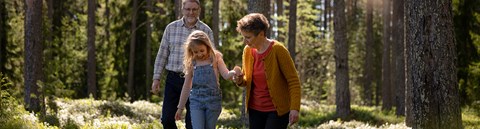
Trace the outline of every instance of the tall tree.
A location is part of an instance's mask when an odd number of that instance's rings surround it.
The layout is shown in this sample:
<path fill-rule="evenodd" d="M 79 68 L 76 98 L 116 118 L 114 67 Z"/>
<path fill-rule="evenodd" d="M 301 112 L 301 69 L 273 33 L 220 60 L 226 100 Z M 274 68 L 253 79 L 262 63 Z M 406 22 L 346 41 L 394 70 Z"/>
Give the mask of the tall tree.
<path fill-rule="evenodd" d="M 323 16 L 324 14 L 324 20 L 323 22 L 324 34 L 323 34 L 325 37 L 328 32 L 329 31 L 328 26 L 329 19 L 330 5 L 330 0 L 324 0 L 324 11 Z"/>
<path fill-rule="evenodd" d="M 297 21 L 297 0 L 290 0 L 290 4 L 289 8 L 290 12 L 289 17 L 289 23 L 288 40 L 288 49 L 290 53 L 291 58 L 295 61 L 296 57 L 295 45 L 296 43 L 296 27 Z"/>
<path fill-rule="evenodd" d="M 439 128 L 458 129 L 462 128 L 461 112 L 459 103 L 457 75 L 451 73 L 456 73 L 456 52 L 454 32 L 452 16 L 452 1 L 448 0 L 406 0 L 405 9 L 406 21 L 406 42 L 411 43 L 408 47 L 406 52 L 407 58 L 408 80 L 408 85 L 412 87 L 408 93 L 412 93 L 413 128 Z"/>
<path fill-rule="evenodd" d="M 88 0 L 88 31 L 87 29 L 88 37 L 87 41 L 88 43 L 88 67 L 87 65 L 88 73 L 88 94 L 94 96 L 92 97 L 97 98 L 97 94 L 96 77 L 96 54 L 95 41 L 96 33 L 95 24 L 96 26 L 95 20 L 96 4 L 96 0 Z"/>
<path fill-rule="evenodd" d="M 280 17 L 284 15 L 284 7 L 283 0 L 276 0 L 276 9 L 277 7 L 276 11 L 277 17 Z M 280 42 L 284 42 L 284 33 L 281 31 L 277 30 L 278 34 L 277 40 Z M 283 27 L 284 25 L 284 24 L 281 20 L 277 19 L 277 28 Z"/>
<path fill-rule="evenodd" d="M 248 13 L 260 13 L 264 15 L 269 21 L 271 20 L 270 11 L 270 0 L 248 0 Z M 270 33 L 272 27 L 270 25 L 269 31 L 265 33 L 265 36 L 270 37 L 271 33 L 271 31 Z"/>
<path fill-rule="evenodd" d="M 390 110 L 392 107 L 393 103 L 393 99 L 391 87 L 391 67 L 390 69 L 391 64 L 390 59 L 391 61 L 390 54 L 391 56 L 390 50 L 391 52 L 390 46 L 391 48 L 390 39 L 390 24 L 391 20 L 390 19 L 391 15 L 390 14 L 391 10 L 390 1 L 392 0 L 384 0 L 383 3 L 383 10 L 382 14 L 383 18 L 383 45 L 382 66 L 382 109 L 385 110 Z"/>
<path fill-rule="evenodd" d="M 133 8 L 131 26 L 130 45 L 130 51 L 129 58 L 128 63 L 129 61 L 128 76 L 128 84 L 127 86 L 128 94 L 131 98 L 130 102 L 131 100 L 132 102 L 135 98 L 134 83 L 134 72 L 135 56 L 136 38 L 136 29 L 137 11 L 138 5 L 137 0 L 133 0 Z"/>
<path fill-rule="evenodd" d="M 146 78 L 145 80 L 147 81 L 145 87 L 146 85 L 146 92 L 145 90 L 146 95 L 146 99 L 149 100 L 150 98 L 150 90 L 152 82 L 151 83 L 152 73 L 152 67 L 151 63 L 152 63 L 151 59 L 152 55 L 151 56 L 152 50 L 151 51 L 152 35 L 152 25 L 151 27 L 152 21 L 151 23 L 152 19 L 150 16 L 147 16 L 146 26 L 147 32 L 146 38 L 147 36 L 146 43 Z M 146 0 L 147 4 L 147 9 L 149 12 L 153 12 L 153 0 Z"/>
<path fill-rule="evenodd" d="M 25 64 L 24 71 L 25 87 L 24 98 L 26 109 L 30 111 L 39 112 L 41 108 L 40 105 L 40 95 L 38 82 L 43 81 L 44 77 L 42 69 L 43 67 L 43 34 L 42 29 L 43 25 L 42 14 L 42 0 L 26 0 L 25 30 L 25 58 L 24 56 Z"/>
<path fill-rule="evenodd" d="M 395 87 L 395 96 L 396 114 L 397 116 L 401 116 L 405 115 L 405 83 L 406 85 L 405 76 L 404 53 L 404 0 L 393 0 L 393 18 L 392 22 L 393 24 L 392 34 L 393 33 L 392 37 L 393 39 L 392 52 L 393 71 L 394 69 L 393 75 L 394 73 L 392 80 Z"/>
<path fill-rule="evenodd" d="M 212 40 L 214 43 L 217 49 L 218 47 L 219 49 L 219 32 L 220 16 L 219 12 L 220 8 L 220 0 L 213 0 L 213 7 L 212 11 L 213 9 L 212 18 L 212 24 L 211 28 L 212 28 L 214 40 L 213 38 Z M 203 10 L 202 12 L 204 12 Z"/>
<path fill-rule="evenodd" d="M 334 0 L 334 34 L 335 50 L 334 54 L 336 65 L 335 80 L 336 78 L 336 88 L 335 92 L 337 97 L 335 98 L 337 107 L 336 108 L 337 116 L 341 118 L 346 118 L 350 113 L 350 94 L 349 89 L 348 58 L 348 42 L 347 44 L 346 26 L 345 1 L 343 0 Z"/>
<path fill-rule="evenodd" d="M 372 82 L 374 74 L 373 73 L 373 59 L 374 57 L 373 52 L 374 48 L 373 47 L 374 43 L 373 30 L 373 0 L 367 0 L 367 4 L 366 23 L 366 34 L 365 51 L 366 55 L 365 56 L 364 73 L 363 88 L 363 93 L 365 104 L 366 105 L 370 106 L 372 105 L 373 95 Z"/>
<path fill-rule="evenodd" d="M 182 0 L 174 0 L 175 10 L 175 18 L 178 19 L 182 17 L 181 8 L 182 10 Z"/>
<path fill-rule="evenodd" d="M 4 73 L 5 72 L 6 54 L 7 34 L 6 28 L 7 14 L 5 1 L 1 0 L 3 1 L 0 1 L 0 73 Z"/>

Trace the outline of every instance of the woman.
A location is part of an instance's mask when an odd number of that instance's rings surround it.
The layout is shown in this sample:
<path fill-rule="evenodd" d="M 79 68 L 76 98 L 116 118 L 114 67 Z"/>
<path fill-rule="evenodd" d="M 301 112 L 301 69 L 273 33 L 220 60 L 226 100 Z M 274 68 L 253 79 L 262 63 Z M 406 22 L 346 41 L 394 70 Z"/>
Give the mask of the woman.
<path fill-rule="evenodd" d="M 249 114 L 250 129 L 270 129 L 287 128 L 288 124 L 293 124 L 298 121 L 299 115 L 301 92 L 299 77 L 292 59 L 289 54 L 288 50 L 282 44 L 277 41 L 267 38 L 265 34 L 269 27 L 268 21 L 264 15 L 256 13 L 252 13 L 245 16 L 237 22 L 237 26 L 236 30 L 243 36 L 245 45 L 242 61 L 243 69 L 241 73 L 237 73 L 234 82 L 239 86 L 247 88 L 247 111 Z"/>

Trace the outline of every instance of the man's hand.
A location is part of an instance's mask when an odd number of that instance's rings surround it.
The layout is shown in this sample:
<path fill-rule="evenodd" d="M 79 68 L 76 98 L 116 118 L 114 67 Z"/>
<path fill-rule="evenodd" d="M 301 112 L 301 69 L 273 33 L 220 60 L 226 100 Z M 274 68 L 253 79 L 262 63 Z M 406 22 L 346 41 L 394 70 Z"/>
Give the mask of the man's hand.
<path fill-rule="evenodd" d="M 175 120 L 181 120 L 182 119 L 182 115 L 183 109 L 177 109 L 175 116 Z"/>
<path fill-rule="evenodd" d="M 299 120 L 299 112 L 296 110 L 290 110 L 289 117 L 289 126 L 293 125 L 295 123 Z"/>
<path fill-rule="evenodd" d="M 156 79 L 154 81 L 153 79 L 152 88 L 151 86 L 151 91 L 153 94 L 157 94 L 160 90 L 160 86 L 159 85 L 160 81 Z"/>

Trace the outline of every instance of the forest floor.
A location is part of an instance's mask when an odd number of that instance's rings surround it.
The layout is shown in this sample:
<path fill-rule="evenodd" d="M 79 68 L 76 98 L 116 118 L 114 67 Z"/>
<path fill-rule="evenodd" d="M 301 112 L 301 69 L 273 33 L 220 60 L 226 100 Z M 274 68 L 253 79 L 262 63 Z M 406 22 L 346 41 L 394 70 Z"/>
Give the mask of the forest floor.
<path fill-rule="evenodd" d="M 7 115 L 0 117 L 0 128 L 66 128 L 71 129 L 110 128 L 114 129 L 119 128 L 138 129 L 151 128 L 155 129 L 162 128 L 159 119 L 161 115 L 161 104 L 153 103 L 146 101 L 138 101 L 131 103 L 119 100 L 117 101 L 111 101 L 87 99 L 79 99 L 75 100 L 67 99 L 56 99 L 47 103 L 46 116 L 41 116 L 26 112 L 21 105 L 14 105 L 17 107 L 2 109 L 1 115 Z M 317 103 L 313 101 L 302 101 L 300 119 L 300 121 L 289 128 L 294 129 L 310 129 L 321 128 L 319 129 L 342 128 L 346 129 L 353 128 L 386 129 L 396 129 L 407 128 L 404 123 L 404 117 L 397 117 L 394 111 L 383 111 L 378 107 L 369 107 L 352 105 L 351 115 L 346 120 L 341 120 L 335 117 L 335 105 L 325 105 Z M 245 128 L 239 108 L 224 106 L 216 128 L 229 129 Z M 462 108 L 462 119 L 464 127 L 468 129 L 473 128 L 480 128 L 480 103 L 476 106 L 471 106 Z M 177 121 L 178 127 L 184 127 L 183 121 Z M 44 122 L 39 122 L 41 118 Z"/>

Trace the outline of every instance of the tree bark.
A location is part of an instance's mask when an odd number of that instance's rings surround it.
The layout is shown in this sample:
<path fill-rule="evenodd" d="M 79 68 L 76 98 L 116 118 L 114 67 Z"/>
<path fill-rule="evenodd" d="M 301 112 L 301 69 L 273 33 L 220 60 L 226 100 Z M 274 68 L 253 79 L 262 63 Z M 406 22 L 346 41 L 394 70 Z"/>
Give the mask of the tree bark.
<path fill-rule="evenodd" d="M 219 31 L 220 17 L 219 10 L 220 0 L 213 0 L 213 11 L 212 20 L 212 24 L 211 29 L 212 27 L 213 35 L 214 39 L 211 40 L 214 42 L 216 48 L 219 48 Z"/>
<path fill-rule="evenodd" d="M 336 108 L 337 116 L 344 119 L 350 114 L 350 99 L 349 86 L 348 63 L 348 46 L 346 32 L 346 25 L 345 2 L 344 0 L 334 0 L 334 31 L 335 51 L 334 55 L 336 64 L 336 70 L 335 74 L 336 84 L 336 103 L 337 107 Z"/>
<path fill-rule="evenodd" d="M 392 34 L 393 39 L 392 52 L 394 69 L 394 77 L 392 78 L 394 83 L 393 83 L 395 87 L 395 95 L 396 115 L 399 116 L 404 116 L 405 114 L 405 86 L 406 82 L 405 79 L 404 46 L 404 0 L 394 0 L 393 3 L 393 19 L 395 20 L 392 20 L 394 29 L 393 30 L 393 36 Z"/>
<path fill-rule="evenodd" d="M 390 0 L 384 0 L 383 7 L 383 44 L 382 65 L 382 110 L 389 110 L 392 108 L 393 102 L 392 90 L 391 75 L 391 55 L 390 50 L 391 52 L 390 46 L 391 48 L 390 39 L 390 35 L 391 37 L 390 30 L 390 16 L 391 18 L 390 11 L 391 11 L 390 7 Z"/>
<path fill-rule="evenodd" d="M 295 61 L 296 57 L 295 45 L 296 43 L 296 35 L 297 13 L 297 0 L 290 0 L 290 4 L 289 8 L 290 12 L 289 19 L 289 24 L 288 41 L 288 49 L 290 53 L 290 55 L 293 61 Z"/>
<path fill-rule="evenodd" d="M 372 87 L 373 73 L 373 57 L 374 59 L 373 50 L 373 45 L 374 41 L 373 36 L 373 0 L 367 0 L 367 4 L 366 23 L 366 41 L 365 45 L 366 49 L 365 48 L 366 56 L 365 54 L 364 74 L 364 83 L 363 88 L 364 92 L 363 93 L 365 104 L 366 105 L 370 106 L 372 105 L 373 95 L 372 91 L 373 91 Z"/>
<path fill-rule="evenodd" d="M 330 0 L 324 0 L 324 14 L 323 12 L 324 16 L 323 27 L 324 28 L 323 32 L 324 34 L 323 35 L 325 39 L 328 32 L 329 32 L 328 25 L 329 19 L 328 21 L 329 17 L 330 4 Z"/>
<path fill-rule="evenodd" d="M 134 9 L 132 13 L 131 32 L 130 39 L 130 49 L 129 58 L 128 63 L 129 61 L 128 76 L 128 80 L 127 91 L 130 98 L 131 98 L 130 101 L 132 101 L 135 99 L 134 82 L 134 73 L 135 55 L 136 37 L 136 27 L 137 11 L 138 5 L 137 0 L 133 0 L 133 9 Z"/>
<path fill-rule="evenodd" d="M 409 79 L 408 84 L 411 89 L 408 93 L 412 93 L 413 128 L 439 128 L 458 129 L 463 128 L 462 123 L 461 112 L 459 104 L 457 76 L 456 71 L 456 52 L 454 32 L 452 16 L 452 4 L 450 0 L 407 0 L 405 5 L 406 7 L 406 42 L 411 43 L 408 47 L 406 52 L 407 56 L 407 65 Z"/>
<path fill-rule="evenodd" d="M 283 0 L 276 0 L 276 8 L 277 6 L 276 12 L 278 17 L 280 17 L 284 15 L 284 7 Z M 278 41 L 283 43 L 285 39 L 285 34 L 279 30 L 277 30 L 278 34 L 277 39 Z M 281 20 L 277 20 L 277 28 L 283 27 L 284 25 L 284 24 Z"/>
<path fill-rule="evenodd" d="M 270 11 L 270 0 L 248 0 L 248 13 L 260 13 L 264 15 L 269 21 L 271 20 Z M 266 37 L 270 37 L 271 33 L 271 24 L 268 30 L 265 34 Z"/>
<path fill-rule="evenodd" d="M 152 18 L 147 16 L 147 23 L 146 30 L 147 28 L 146 43 L 146 79 L 147 77 L 146 82 L 147 80 L 145 87 L 146 85 L 146 92 L 145 90 L 146 95 L 146 99 L 149 100 L 151 95 L 150 93 L 151 85 L 152 83 L 150 78 L 152 78 L 152 67 L 151 69 L 152 63 L 151 59 L 152 55 L 151 47 L 152 33 L 152 25 L 151 27 L 152 22 Z M 149 12 L 153 12 L 153 0 L 147 0 L 147 8 Z"/>
<path fill-rule="evenodd" d="M 5 66 L 6 60 L 6 53 L 7 38 L 7 33 L 6 26 L 7 16 L 6 5 L 4 0 L 3 0 L 1 1 L 0 2 L 0 73 L 1 73 L 5 74 L 6 70 Z"/>
<path fill-rule="evenodd" d="M 182 0 L 174 0 L 175 8 L 175 18 L 177 19 L 179 19 L 184 15 L 181 13 L 182 9 Z"/>
<path fill-rule="evenodd" d="M 88 46 L 88 94 L 93 96 L 93 98 L 97 99 L 97 95 L 96 76 L 96 51 L 95 42 L 96 36 L 95 23 L 96 1 L 97 0 L 88 0 L 88 31 L 88 40 L 87 38 Z"/>
<path fill-rule="evenodd" d="M 43 38 L 42 26 L 43 28 L 42 11 L 42 0 L 26 0 L 25 29 L 25 55 L 24 59 L 25 66 L 24 71 L 25 87 L 24 98 L 26 109 L 30 111 L 39 112 L 41 108 L 40 105 L 40 94 L 39 89 L 38 82 L 43 82 L 44 78 L 43 71 Z"/>

